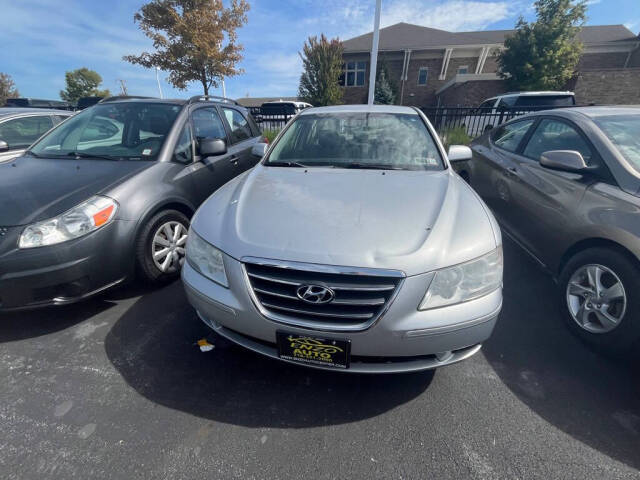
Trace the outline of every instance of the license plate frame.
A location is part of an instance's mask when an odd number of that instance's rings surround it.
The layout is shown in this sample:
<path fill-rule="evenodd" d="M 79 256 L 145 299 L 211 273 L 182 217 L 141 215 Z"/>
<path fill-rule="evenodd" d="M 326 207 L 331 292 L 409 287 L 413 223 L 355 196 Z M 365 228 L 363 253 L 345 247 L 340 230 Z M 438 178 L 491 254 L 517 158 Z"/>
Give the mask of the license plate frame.
<path fill-rule="evenodd" d="M 343 339 L 323 338 L 315 336 L 299 334 L 283 331 L 276 331 L 276 337 L 277 349 L 279 358 L 301 364 L 320 366 L 339 369 L 348 369 L 350 365 L 351 341 L 347 339 Z"/>

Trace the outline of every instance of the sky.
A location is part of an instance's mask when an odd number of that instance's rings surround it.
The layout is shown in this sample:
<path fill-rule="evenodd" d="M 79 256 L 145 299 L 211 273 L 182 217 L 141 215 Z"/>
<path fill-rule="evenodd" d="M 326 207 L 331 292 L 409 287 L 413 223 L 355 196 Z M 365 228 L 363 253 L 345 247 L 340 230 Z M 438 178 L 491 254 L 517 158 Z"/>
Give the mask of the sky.
<path fill-rule="evenodd" d="M 104 78 L 102 88 L 109 88 L 113 94 L 119 91 L 118 80 L 125 80 L 129 94 L 159 96 L 155 70 L 132 65 L 122 60 L 123 55 L 140 53 L 151 48 L 151 44 L 133 21 L 134 14 L 145 0 L 0 0 L 0 46 L 0 72 L 11 74 L 22 96 L 57 99 L 64 86 L 64 72 L 85 66 L 96 71 Z M 240 65 L 245 73 L 226 80 L 227 97 L 296 96 L 301 69 L 299 54 L 306 37 L 323 34 L 345 40 L 372 30 L 375 0 L 249 0 L 251 7 L 246 25 L 238 31 L 238 40 L 244 47 L 244 58 Z M 530 21 L 535 16 L 531 0 L 382 0 L 381 26 L 404 22 L 452 31 L 460 31 L 513 28 L 520 14 Z M 624 24 L 636 34 L 640 31 L 640 0 L 589 0 L 587 25 Z M 182 98 L 202 93 L 201 85 L 193 82 L 186 91 L 174 89 L 166 82 L 167 74 L 160 71 L 161 87 L 165 97 Z M 213 94 L 222 94 L 219 87 Z"/>

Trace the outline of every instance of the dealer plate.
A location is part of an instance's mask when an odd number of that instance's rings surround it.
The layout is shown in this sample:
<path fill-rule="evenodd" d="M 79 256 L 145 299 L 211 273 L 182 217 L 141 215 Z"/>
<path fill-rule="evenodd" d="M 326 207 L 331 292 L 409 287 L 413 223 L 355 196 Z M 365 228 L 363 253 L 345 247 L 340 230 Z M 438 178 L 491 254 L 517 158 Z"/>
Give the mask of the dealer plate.
<path fill-rule="evenodd" d="M 349 368 L 350 360 L 350 353 L 351 341 L 344 339 L 327 339 L 296 334 L 282 331 L 276 332 L 277 340 L 278 354 L 280 358 L 296 362 L 343 369 Z"/>

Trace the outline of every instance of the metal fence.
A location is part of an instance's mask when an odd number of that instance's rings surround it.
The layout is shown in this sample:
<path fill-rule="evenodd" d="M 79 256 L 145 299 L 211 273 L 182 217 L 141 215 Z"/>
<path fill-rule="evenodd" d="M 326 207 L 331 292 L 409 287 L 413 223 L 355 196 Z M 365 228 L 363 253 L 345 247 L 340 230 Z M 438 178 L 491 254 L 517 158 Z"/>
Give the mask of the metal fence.
<path fill-rule="evenodd" d="M 263 131 L 267 130 L 280 131 L 295 114 L 290 108 L 280 107 L 274 107 L 272 106 L 267 108 L 259 107 L 249 107 L 248 109 L 258 125 L 260 126 Z"/>
<path fill-rule="evenodd" d="M 441 107 L 426 107 L 421 109 L 428 118 L 441 137 L 445 137 L 454 130 L 462 130 L 472 139 L 481 135 L 486 131 L 496 127 L 509 120 L 536 111 L 562 107 L 553 106 L 517 107 L 504 108 L 452 107 L 443 106 Z"/>

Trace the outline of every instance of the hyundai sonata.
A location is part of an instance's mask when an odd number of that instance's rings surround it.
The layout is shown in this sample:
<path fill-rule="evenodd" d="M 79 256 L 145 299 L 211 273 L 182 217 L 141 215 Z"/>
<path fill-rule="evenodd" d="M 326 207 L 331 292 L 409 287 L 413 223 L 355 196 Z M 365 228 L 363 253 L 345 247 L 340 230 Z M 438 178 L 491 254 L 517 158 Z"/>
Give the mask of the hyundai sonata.
<path fill-rule="evenodd" d="M 475 193 L 451 168 L 449 161 L 470 159 L 468 147 L 451 147 L 449 160 L 426 116 L 416 109 L 394 106 L 338 106 L 307 109 L 294 118 L 279 135 L 256 167 L 223 186 L 202 205 L 192 220 L 182 276 L 189 299 L 203 321 L 221 335 L 249 349 L 274 358 L 315 367 L 358 372 L 396 372 L 429 369 L 457 362 L 473 355 L 492 332 L 502 303 L 502 235 L 491 213 Z"/>

